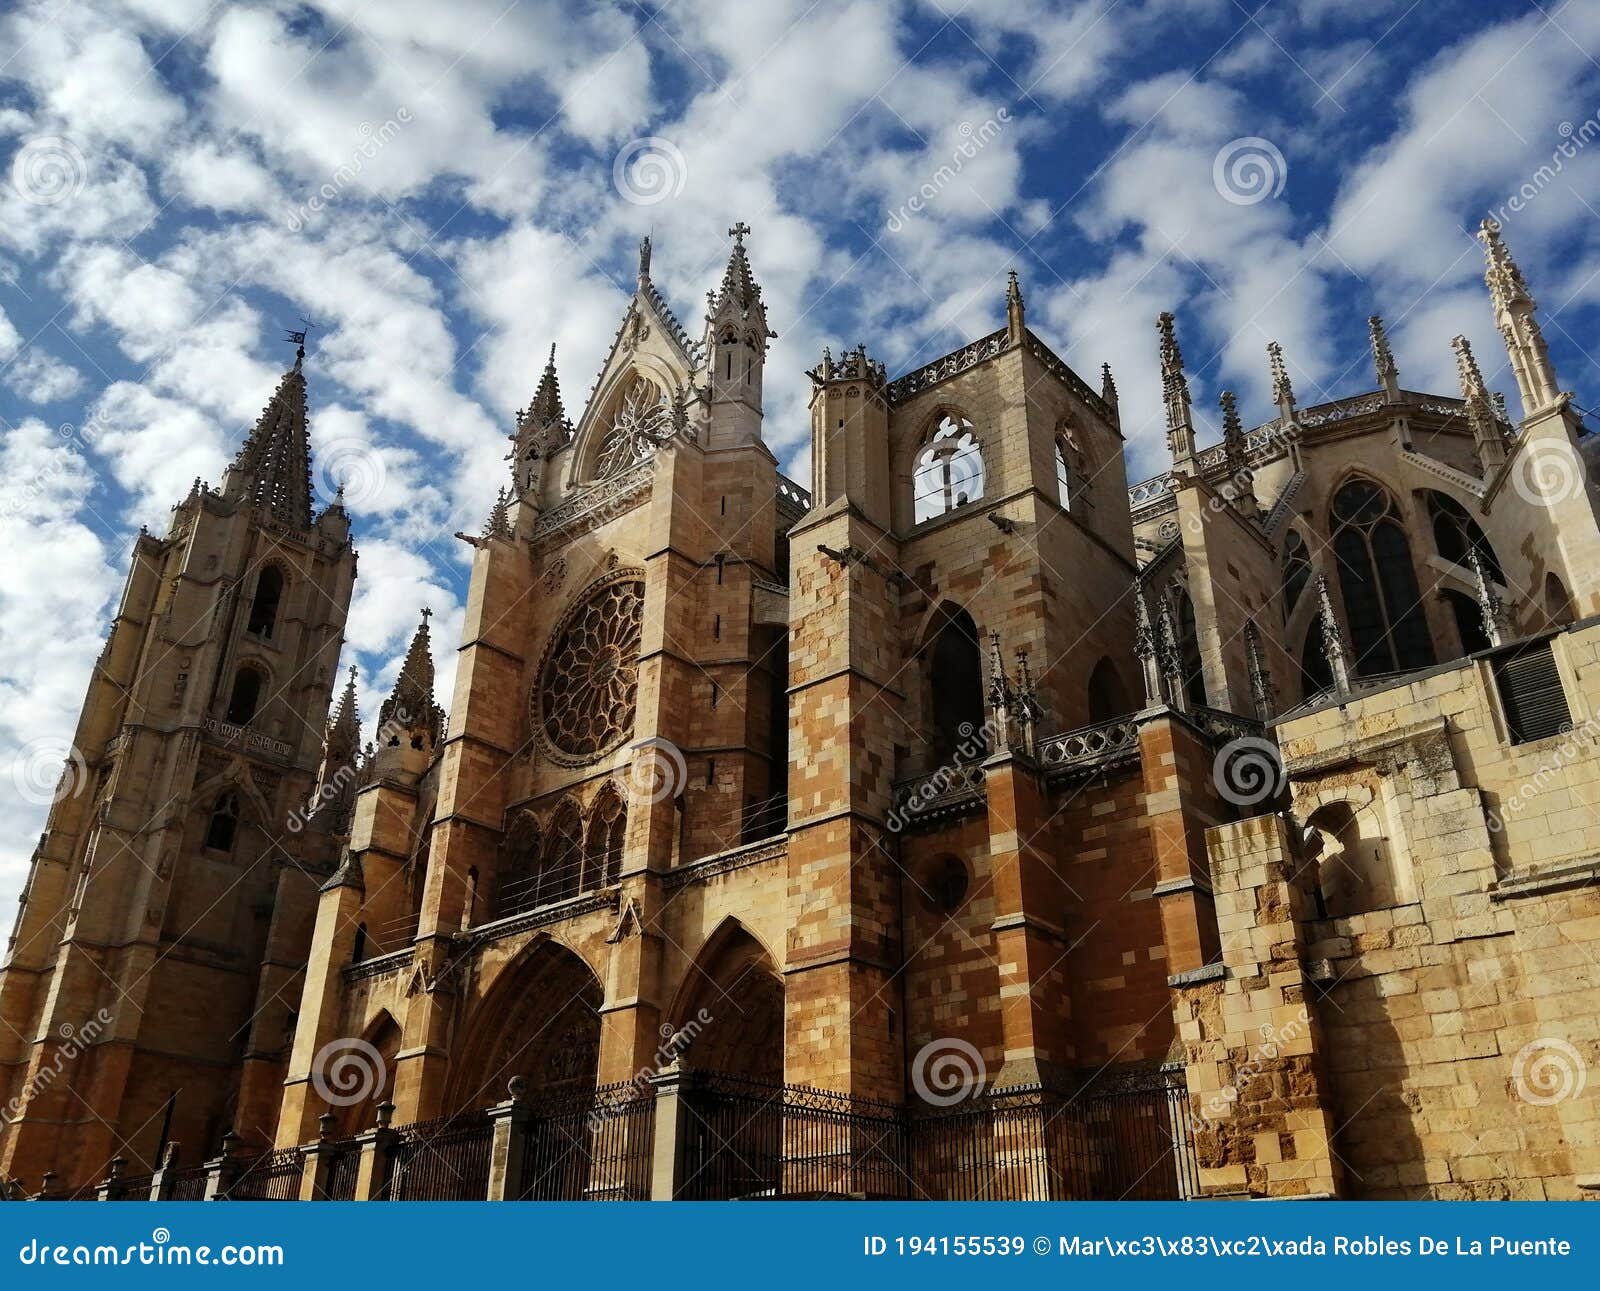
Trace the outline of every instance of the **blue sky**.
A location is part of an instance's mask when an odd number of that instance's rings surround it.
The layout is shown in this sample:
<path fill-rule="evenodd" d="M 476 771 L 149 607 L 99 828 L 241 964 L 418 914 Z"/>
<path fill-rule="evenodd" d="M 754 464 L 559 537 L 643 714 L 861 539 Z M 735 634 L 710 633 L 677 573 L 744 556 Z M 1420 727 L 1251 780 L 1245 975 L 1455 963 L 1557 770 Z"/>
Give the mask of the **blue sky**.
<path fill-rule="evenodd" d="M 1408 388 L 1455 390 L 1451 336 L 1469 335 L 1492 388 L 1512 387 L 1483 295 L 1475 225 L 1496 210 L 1539 298 L 1559 374 L 1587 405 L 1600 385 L 1592 338 L 1600 306 L 1600 0 L 1490 4 L 1440 0 L 1091 0 L 1085 3 L 592 3 L 384 0 L 209 5 L 200 0 L 16 0 L 0 20 L 0 539 L 8 555 L 0 570 L 0 901 L 18 889 L 141 523 L 158 532 L 195 475 L 215 481 L 292 355 L 282 330 L 314 320 L 308 369 L 319 493 L 344 479 L 362 556 L 347 655 L 363 667 L 363 713 L 376 713 L 423 603 L 435 610 L 435 641 L 456 640 L 469 550 L 448 535 L 477 527 L 504 474 L 504 437 L 555 341 L 569 412 L 576 418 L 631 291 L 640 235 L 655 236 L 654 276 L 692 332 L 727 253 L 726 227 L 742 218 L 778 337 L 768 364 L 767 437 L 796 479 L 808 480 L 805 370 L 825 345 L 864 342 L 897 373 L 998 325 L 1008 268 L 1020 272 L 1031 325 L 1092 382 L 1106 360 L 1116 369 L 1134 479 L 1163 467 L 1153 317 L 1175 310 L 1199 408 L 1234 387 L 1248 424 L 1270 415 L 1266 342 L 1282 342 L 1302 404 L 1371 388 L 1365 317 L 1384 313 Z M 454 659 L 438 659 L 446 704 Z"/>

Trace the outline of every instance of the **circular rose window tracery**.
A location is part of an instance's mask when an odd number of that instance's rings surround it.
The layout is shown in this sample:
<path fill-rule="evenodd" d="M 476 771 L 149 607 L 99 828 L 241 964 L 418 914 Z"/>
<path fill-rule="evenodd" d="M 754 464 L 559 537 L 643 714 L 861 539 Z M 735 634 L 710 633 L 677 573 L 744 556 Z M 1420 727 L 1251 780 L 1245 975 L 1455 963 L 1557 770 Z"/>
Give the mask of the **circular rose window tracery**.
<path fill-rule="evenodd" d="M 595 761 L 631 735 L 635 717 L 637 670 L 642 623 L 644 584 L 638 571 L 618 574 L 591 588 L 564 616 L 555 631 L 532 695 L 534 728 L 553 758 L 571 766 Z"/>

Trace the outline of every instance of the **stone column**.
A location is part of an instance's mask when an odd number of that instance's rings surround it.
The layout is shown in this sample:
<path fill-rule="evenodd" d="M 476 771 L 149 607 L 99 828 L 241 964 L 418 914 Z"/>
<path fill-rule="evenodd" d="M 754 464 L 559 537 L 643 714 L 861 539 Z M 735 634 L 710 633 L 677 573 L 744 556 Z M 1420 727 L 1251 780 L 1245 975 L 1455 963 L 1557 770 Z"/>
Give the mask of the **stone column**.
<path fill-rule="evenodd" d="M 359 1165 L 354 1199 L 358 1201 L 383 1200 L 387 1189 L 392 1165 L 391 1151 L 396 1135 L 390 1127 L 395 1111 L 394 1104 L 386 1101 L 377 1107 L 377 1125 L 371 1130 L 359 1134 L 356 1140 L 360 1146 L 361 1159 Z"/>
<path fill-rule="evenodd" d="M 676 1194 L 678 1165 L 689 1111 L 684 1102 L 684 1087 L 689 1074 L 675 1061 L 653 1079 L 656 1092 L 655 1130 L 650 1190 L 650 1199 L 657 1201 L 673 1200 Z"/>
<path fill-rule="evenodd" d="M 518 1075 L 510 1080 L 509 1099 L 487 1110 L 493 1129 L 487 1199 L 491 1201 L 519 1200 L 527 1153 L 532 1112 L 527 1100 L 527 1079 Z"/>

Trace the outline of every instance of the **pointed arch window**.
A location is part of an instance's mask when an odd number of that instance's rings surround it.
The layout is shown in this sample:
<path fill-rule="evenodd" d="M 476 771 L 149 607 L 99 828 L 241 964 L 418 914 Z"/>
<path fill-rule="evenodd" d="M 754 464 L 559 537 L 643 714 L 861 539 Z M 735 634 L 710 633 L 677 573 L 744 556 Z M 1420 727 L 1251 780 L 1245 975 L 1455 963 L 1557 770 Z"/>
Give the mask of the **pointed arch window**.
<path fill-rule="evenodd" d="M 207 827 L 204 844 L 207 849 L 231 854 L 236 840 L 239 818 L 239 802 L 236 794 L 230 791 L 220 796 L 214 805 Z"/>
<path fill-rule="evenodd" d="M 231 724 L 241 726 L 247 725 L 257 713 L 263 681 L 262 673 L 251 667 L 241 667 L 236 674 L 225 714 L 225 720 Z"/>
<path fill-rule="evenodd" d="M 266 639 L 272 639 L 284 587 L 284 577 L 278 566 L 269 563 L 259 573 L 247 623 L 247 631 L 256 636 Z"/>
<path fill-rule="evenodd" d="M 536 818 L 529 812 L 520 812 L 506 835 L 505 854 L 498 885 L 497 914 L 502 917 L 533 908 L 537 903 L 539 874 L 542 846 L 542 834 Z"/>
<path fill-rule="evenodd" d="M 1344 485 L 1334 497 L 1332 512 L 1333 548 L 1359 675 L 1411 670 L 1434 663 L 1434 652 L 1425 619 L 1408 541 L 1390 495 L 1371 481 L 1357 478 Z"/>
<path fill-rule="evenodd" d="M 1312 569 L 1307 546 L 1303 538 L 1297 530 L 1290 529 L 1284 539 L 1281 587 L 1284 617 L 1286 622 L 1292 613 L 1311 577 Z"/>
<path fill-rule="evenodd" d="M 1204 706 L 1207 702 L 1203 664 L 1198 635 L 1197 621 L 1192 599 L 1183 587 L 1175 585 L 1172 592 L 1175 612 L 1179 659 L 1185 693 L 1190 704 Z"/>
<path fill-rule="evenodd" d="M 928 693 L 932 716 L 935 757 L 941 762 L 976 760 L 987 752 L 983 671 L 977 629 L 972 617 L 963 609 L 952 610 L 932 643 Z"/>
<path fill-rule="evenodd" d="M 920 523 L 940 516 L 984 496 L 984 464 L 972 424 L 958 414 L 947 414 L 941 418 L 932 436 L 919 454 L 913 471 L 914 521 Z"/>
<path fill-rule="evenodd" d="M 1429 490 L 1426 497 L 1436 548 L 1443 558 L 1459 566 L 1470 566 L 1470 553 L 1476 552 L 1486 574 L 1498 584 L 1505 586 L 1506 580 L 1500 563 L 1482 528 L 1461 503 L 1446 494 Z"/>
<path fill-rule="evenodd" d="M 582 821 L 575 806 L 568 801 L 558 810 L 552 823 L 546 849 L 540 861 L 539 888 L 539 904 L 562 901 L 578 895 L 581 889 L 584 851 Z"/>
<path fill-rule="evenodd" d="M 588 843 L 584 876 L 585 890 L 613 884 L 619 880 L 626 826 L 626 810 L 618 795 L 605 790 L 593 808 L 588 827 Z"/>
<path fill-rule="evenodd" d="M 1088 712 L 1090 725 L 1109 721 L 1134 710 L 1113 660 L 1108 657 L 1101 657 L 1090 676 L 1088 691 Z"/>

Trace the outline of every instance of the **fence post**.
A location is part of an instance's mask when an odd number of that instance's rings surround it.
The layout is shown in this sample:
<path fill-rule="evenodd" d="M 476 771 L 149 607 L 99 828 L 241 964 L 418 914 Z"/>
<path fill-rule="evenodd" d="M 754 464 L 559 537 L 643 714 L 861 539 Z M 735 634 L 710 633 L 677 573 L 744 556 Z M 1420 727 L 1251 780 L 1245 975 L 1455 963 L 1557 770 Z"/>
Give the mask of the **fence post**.
<path fill-rule="evenodd" d="M 169 1141 L 166 1145 L 158 1167 L 152 1175 L 148 1199 L 154 1201 L 163 1201 L 171 1199 L 174 1184 L 179 1162 L 179 1144 L 175 1141 Z"/>
<path fill-rule="evenodd" d="M 235 1158 L 241 1139 L 230 1130 L 223 1136 L 219 1156 L 204 1163 L 208 1172 L 203 1200 L 210 1201 L 225 1199 L 228 1191 L 237 1177 L 238 1164 Z"/>
<path fill-rule="evenodd" d="M 524 1171 L 532 1112 L 526 1100 L 527 1079 L 518 1075 L 509 1082 L 509 1099 L 487 1110 L 492 1126 L 492 1134 L 487 1201 L 518 1200 Z"/>
<path fill-rule="evenodd" d="M 110 1161 L 107 1174 L 98 1186 L 96 1192 L 96 1199 L 100 1201 L 113 1200 L 117 1185 L 125 1168 L 125 1159 L 119 1155 Z M 53 1174 L 46 1174 L 41 1189 L 40 1198 L 46 1197 L 49 1191 L 49 1183 L 53 1178 Z"/>
<path fill-rule="evenodd" d="M 684 1094 L 690 1083 L 690 1072 L 675 1058 L 651 1079 L 656 1091 L 655 1114 L 656 1118 L 650 1192 L 650 1199 L 659 1201 L 674 1200 L 676 1193 L 678 1164 L 687 1127 L 688 1110 L 684 1102 Z"/>
<path fill-rule="evenodd" d="M 336 1119 L 333 1113 L 327 1112 L 319 1117 L 319 1137 L 315 1143 L 301 1147 L 302 1161 L 302 1173 L 299 1200 L 304 1201 L 318 1200 L 326 1196 L 333 1158 L 331 1150 Z"/>
<path fill-rule="evenodd" d="M 354 1200 L 360 1201 L 383 1200 L 386 1193 L 392 1161 L 390 1150 L 396 1136 L 394 1131 L 390 1128 L 395 1110 L 394 1103 L 386 1101 L 378 1105 L 376 1126 L 356 1137 L 360 1153 Z"/>
<path fill-rule="evenodd" d="M 47 1171 L 42 1175 L 40 1191 L 31 1199 L 36 1201 L 49 1200 L 57 1176 L 54 1171 Z M 106 1199 L 101 1196 L 96 1199 Z"/>

